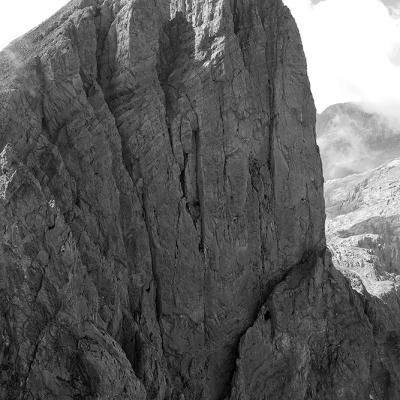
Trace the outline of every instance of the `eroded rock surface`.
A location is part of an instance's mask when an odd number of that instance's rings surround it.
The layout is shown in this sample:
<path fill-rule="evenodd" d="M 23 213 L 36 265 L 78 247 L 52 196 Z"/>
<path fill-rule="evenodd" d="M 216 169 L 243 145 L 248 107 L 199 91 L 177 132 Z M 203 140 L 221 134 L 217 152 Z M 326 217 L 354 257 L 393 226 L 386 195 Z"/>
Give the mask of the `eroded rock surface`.
<path fill-rule="evenodd" d="M 390 280 L 394 286 L 400 273 L 400 217 L 399 213 L 400 173 L 400 160 L 396 159 L 380 167 L 361 174 L 352 175 L 342 179 L 328 181 L 325 188 L 327 211 L 327 238 L 337 260 L 337 264 L 350 269 L 361 276 L 369 292 L 380 295 L 380 285 L 388 286 Z"/>
<path fill-rule="evenodd" d="M 393 389 L 393 381 L 397 381 L 393 368 L 397 368 L 399 361 L 397 346 L 399 336 L 400 294 L 400 266 L 399 262 L 400 238 L 399 198 L 400 184 L 400 160 L 396 159 L 375 169 L 327 182 L 325 188 L 327 216 L 327 241 L 332 254 L 334 266 L 349 279 L 353 288 L 366 299 L 366 310 L 374 324 L 374 329 L 380 361 L 386 366 L 382 370 L 388 369 L 393 371 L 387 376 L 387 387 Z M 390 390 L 387 399 L 395 395 Z"/>
<path fill-rule="evenodd" d="M 394 380 L 388 371 L 380 382 L 371 371 L 376 367 L 373 327 L 365 312 L 364 301 L 333 268 L 325 252 L 323 182 L 319 154 L 315 139 L 315 114 L 299 33 L 288 9 L 278 0 L 170 0 L 83 0 L 71 2 L 55 16 L 0 53 L 0 142 L 1 152 L 0 219 L 1 229 L 0 288 L 0 398 L 9 399 L 327 399 L 394 398 L 387 395 L 385 378 Z"/>

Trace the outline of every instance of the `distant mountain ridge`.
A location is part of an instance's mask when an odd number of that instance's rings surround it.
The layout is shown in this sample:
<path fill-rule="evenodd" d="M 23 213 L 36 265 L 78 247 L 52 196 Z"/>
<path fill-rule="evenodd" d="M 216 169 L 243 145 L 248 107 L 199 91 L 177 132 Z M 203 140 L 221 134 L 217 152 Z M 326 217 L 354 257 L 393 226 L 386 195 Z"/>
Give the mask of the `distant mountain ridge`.
<path fill-rule="evenodd" d="M 360 173 L 377 167 L 395 158 L 400 156 L 400 126 L 378 113 L 365 111 L 363 105 L 356 103 L 341 103 L 330 106 L 317 117 L 317 141 L 320 147 L 325 179 L 341 178 L 356 173 Z"/>
<path fill-rule="evenodd" d="M 372 266 L 377 275 L 373 279 L 381 281 L 400 274 L 400 157 L 382 166 L 362 174 L 355 174 L 347 177 L 326 182 L 325 190 L 327 221 L 327 234 L 328 242 L 335 247 L 335 252 L 340 249 L 342 266 L 344 260 L 349 268 L 354 269 L 363 259 Z M 359 273 L 365 275 L 367 264 Z M 368 279 L 373 278 L 369 270 Z"/>

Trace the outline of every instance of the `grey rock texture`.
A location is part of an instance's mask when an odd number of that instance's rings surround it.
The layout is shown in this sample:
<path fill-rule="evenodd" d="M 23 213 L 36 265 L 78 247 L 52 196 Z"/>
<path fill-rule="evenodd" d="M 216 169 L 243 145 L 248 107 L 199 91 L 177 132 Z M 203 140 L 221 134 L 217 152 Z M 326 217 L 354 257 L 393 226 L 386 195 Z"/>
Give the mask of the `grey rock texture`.
<path fill-rule="evenodd" d="M 0 399 L 169 399 L 173 400 L 206 399 L 392 399 L 386 380 L 393 377 L 384 369 L 379 379 L 373 326 L 365 311 L 365 301 L 333 267 L 325 250 L 323 184 L 321 164 L 315 136 L 315 114 L 300 37 L 290 11 L 278 0 L 135 0 L 74 0 L 56 15 L 0 53 L 0 232 Z"/>
<path fill-rule="evenodd" d="M 327 239 L 338 259 L 342 260 L 342 265 L 347 267 L 346 259 L 350 268 L 362 276 L 370 292 L 379 291 L 376 285 L 378 281 L 394 280 L 400 273 L 400 220 L 399 216 L 400 170 L 400 159 L 396 159 L 380 167 L 360 174 L 355 174 L 342 179 L 327 181 L 325 187 L 327 218 Z M 347 254 L 339 254 L 343 249 L 347 249 Z"/>
<path fill-rule="evenodd" d="M 325 179 L 338 179 L 356 173 L 363 173 L 379 166 L 399 156 L 400 152 L 400 128 L 399 119 L 392 116 L 385 116 L 380 112 L 372 111 L 370 106 L 354 103 L 341 103 L 330 106 L 323 112 L 317 116 L 317 142 L 320 148 Z"/>
<path fill-rule="evenodd" d="M 396 159 L 380 167 L 365 172 L 326 182 L 325 192 L 327 216 L 326 231 L 328 245 L 333 256 L 333 262 L 336 268 L 349 279 L 353 288 L 364 297 L 367 312 L 374 324 L 376 347 L 381 364 L 385 365 L 382 369 L 391 371 L 387 380 L 388 393 L 386 398 L 398 398 L 398 389 L 393 389 L 393 382 L 398 382 L 397 372 L 393 369 L 397 369 L 400 361 L 398 350 L 400 303 L 400 224 L 399 211 L 400 173 L 400 160 Z"/>

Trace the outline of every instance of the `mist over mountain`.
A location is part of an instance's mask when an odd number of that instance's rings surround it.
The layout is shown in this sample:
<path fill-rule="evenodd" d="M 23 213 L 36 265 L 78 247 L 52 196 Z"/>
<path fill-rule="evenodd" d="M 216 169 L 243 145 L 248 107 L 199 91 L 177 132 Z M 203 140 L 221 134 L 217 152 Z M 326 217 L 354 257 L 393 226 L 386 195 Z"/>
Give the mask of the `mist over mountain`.
<path fill-rule="evenodd" d="M 367 312 L 377 329 L 377 336 L 385 349 L 382 357 L 387 361 L 396 363 L 399 359 L 397 352 L 389 349 L 391 344 L 400 342 L 400 300 L 400 157 L 399 130 L 395 122 L 377 112 L 371 112 L 358 104 L 347 103 L 332 105 L 317 118 L 318 141 L 320 146 L 326 180 L 324 189 L 326 208 L 326 237 L 334 265 L 349 281 L 353 289 L 367 298 L 366 307 Z M 376 397 L 371 395 L 370 399 L 398 399 L 398 394 L 392 393 L 388 380 L 384 385 L 386 390 Z"/>
<path fill-rule="evenodd" d="M 330 106 L 317 117 L 317 141 L 320 148 L 324 172 L 324 176 L 326 180 L 344 177 L 351 174 L 365 172 L 393 159 L 400 155 L 400 124 L 395 119 L 375 111 L 371 111 L 367 106 L 356 103 L 343 103 Z"/>

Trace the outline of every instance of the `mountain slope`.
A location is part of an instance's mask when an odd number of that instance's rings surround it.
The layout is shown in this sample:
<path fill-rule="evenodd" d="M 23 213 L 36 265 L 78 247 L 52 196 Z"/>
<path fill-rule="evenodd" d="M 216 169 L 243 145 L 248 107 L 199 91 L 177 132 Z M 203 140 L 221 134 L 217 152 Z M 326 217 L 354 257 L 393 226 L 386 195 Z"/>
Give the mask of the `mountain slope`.
<path fill-rule="evenodd" d="M 377 341 L 384 346 L 380 357 L 384 362 L 398 364 L 400 355 L 392 345 L 398 346 L 400 329 L 399 317 L 400 313 L 400 217 L 399 213 L 400 175 L 400 159 L 396 159 L 380 167 L 365 172 L 326 182 L 325 191 L 327 210 L 327 241 L 332 254 L 334 266 L 348 278 L 353 288 L 366 297 L 366 309 L 375 326 Z M 393 377 L 387 381 L 387 388 L 391 387 Z M 388 388 L 387 398 L 392 398 L 393 394 Z"/>
<path fill-rule="evenodd" d="M 399 392 L 394 365 L 383 358 L 365 301 L 332 266 L 325 249 L 323 186 L 321 164 L 315 138 L 315 114 L 300 37 L 293 19 L 280 0 L 193 0 L 184 2 L 159 0 L 73 0 L 54 17 L 0 53 L 0 190 L 1 255 L 0 260 L 0 398 L 12 399 L 265 399 L 358 399 L 362 398 L 395 399 Z"/>
<path fill-rule="evenodd" d="M 400 159 L 396 159 L 378 168 L 364 173 L 326 182 L 325 188 L 327 207 L 327 236 L 329 244 L 333 247 L 336 258 L 341 260 L 337 265 L 344 266 L 360 275 L 369 292 L 376 295 L 380 295 L 381 285 L 384 292 L 386 288 L 397 290 L 397 283 L 400 272 L 400 261 L 399 257 L 400 243 L 400 217 L 399 213 L 400 205 L 399 195 L 400 191 Z"/>

